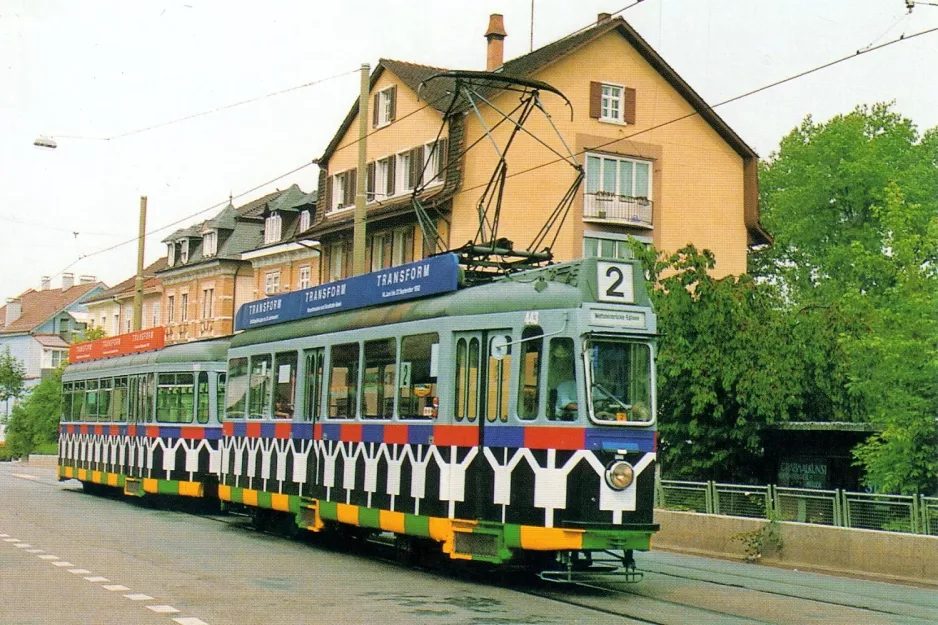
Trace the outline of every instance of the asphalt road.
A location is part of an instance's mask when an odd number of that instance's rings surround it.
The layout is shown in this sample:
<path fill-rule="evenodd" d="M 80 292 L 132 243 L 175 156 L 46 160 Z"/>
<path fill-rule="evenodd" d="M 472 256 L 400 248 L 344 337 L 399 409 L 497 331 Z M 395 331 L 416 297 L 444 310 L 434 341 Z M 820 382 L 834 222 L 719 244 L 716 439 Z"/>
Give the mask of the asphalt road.
<path fill-rule="evenodd" d="M 546 587 L 509 580 L 403 568 L 373 556 L 340 552 L 309 541 L 298 542 L 252 531 L 242 518 L 197 516 L 153 507 L 134 501 L 96 497 L 82 493 L 76 482 L 57 483 L 53 469 L 0 462 L 0 624 L 125 624 L 202 625 L 333 622 L 378 624 L 407 623 L 501 624 L 636 623 L 857 623 L 918 625 L 938 622 L 938 593 L 929 590 L 660 553 L 639 554 L 639 566 L 647 571 L 645 580 L 620 592 L 594 588 Z"/>

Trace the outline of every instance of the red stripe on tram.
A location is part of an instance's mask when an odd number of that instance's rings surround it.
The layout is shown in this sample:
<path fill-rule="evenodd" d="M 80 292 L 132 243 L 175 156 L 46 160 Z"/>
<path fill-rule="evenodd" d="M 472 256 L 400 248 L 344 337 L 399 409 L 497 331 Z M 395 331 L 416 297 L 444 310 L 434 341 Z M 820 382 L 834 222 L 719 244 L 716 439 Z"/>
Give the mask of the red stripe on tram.
<path fill-rule="evenodd" d="M 546 449 L 577 450 L 585 448 L 585 429 L 574 427 L 527 427 L 525 431 L 524 443 L 526 447 L 533 449 Z"/>
<path fill-rule="evenodd" d="M 479 429 L 477 425 L 464 426 L 456 425 L 436 425 L 434 428 L 434 443 L 438 446 L 455 446 L 466 447 L 478 445 L 479 439 Z"/>
<path fill-rule="evenodd" d="M 361 424 L 344 424 L 340 426 L 340 439 L 345 442 L 362 442 L 363 428 Z"/>
<path fill-rule="evenodd" d="M 401 424 L 391 424 L 384 427 L 384 442 L 388 444 L 406 444 L 408 441 L 408 426 Z"/>

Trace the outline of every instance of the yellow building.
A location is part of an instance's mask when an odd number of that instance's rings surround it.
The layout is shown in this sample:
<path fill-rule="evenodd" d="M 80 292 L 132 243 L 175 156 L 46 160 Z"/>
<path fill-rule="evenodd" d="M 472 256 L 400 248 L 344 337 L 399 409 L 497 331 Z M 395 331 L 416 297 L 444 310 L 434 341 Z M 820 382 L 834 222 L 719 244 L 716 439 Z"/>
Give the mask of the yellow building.
<path fill-rule="evenodd" d="M 501 17 L 493 14 L 486 36 L 485 58 L 489 72 L 526 81 L 542 81 L 560 91 L 568 100 L 542 89 L 538 100 L 551 119 L 534 109 L 505 156 L 505 180 L 497 236 L 513 241 L 515 249 L 526 249 L 579 175 L 570 158 L 582 167 L 584 176 L 563 219 L 547 237 L 557 262 L 588 255 L 627 255 L 625 241 L 629 235 L 671 252 L 689 243 L 714 251 L 717 276 L 746 272 L 747 248 L 771 241 L 758 222 L 757 156 L 730 128 L 623 19 L 601 14 L 594 26 L 505 63 L 501 58 L 505 32 Z M 482 195 L 499 161 L 500 153 L 513 128 L 502 116 L 519 105 L 519 91 L 477 79 L 473 105 L 453 103 L 454 77 L 426 80 L 447 70 L 383 59 L 370 76 L 366 181 L 368 204 L 368 270 L 392 266 L 444 249 L 490 240 L 491 230 L 479 231 L 480 201 L 492 207 Z M 298 238 L 321 243 L 320 282 L 349 276 L 351 266 L 352 217 L 357 177 L 358 105 L 357 100 L 322 157 L 316 216 L 310 228 Z M 424 210 L 421 222 L 411 200 L 416 187 Z"/>
<path fill-rule="evenodd" d="M 133 309 L 136 285 L 136 276 L 131 276 L 117 285 L 106 290 L 86 300 L 89 324 L 101 328 L 111 337 L 133 331 Z M 143 269 L 144 284 L 142 308 L 141 330 L 162 325 L 162 284 L 156 273 L 166 268 L 165 256 Z"/>
<path fill-rule="evenodd" d="M 273 250 L 270 258 L 277 258 L 277 267 L 286 267 L 292 272 L 292 262 L 309 265 L 319 252 L 295 243 L 302 250 L 299 255 L 280 242 L 295 237 L 305 212 L 308 221 L 311 197 L 294 185 L 285 190 L 272 193 L 237 208 L 230 203 L 213 218 L 185 229 L 178 230 L 164 240 L 167 245 L 167 267 L 157 273 L 163 284 L 162 310 L 167 344 L 228 335 L 232 333 L 235 313 L 242 304 L 279 292 L 290 282 L 282 282 L 279 270 L 274 284 L 273 271 L 265 267 L 253 268 L 251 259 L 244 257 L 245 253 L 262 249 Z M 262 281 L 269 276 L 272 284 L 264 286 Z"/>

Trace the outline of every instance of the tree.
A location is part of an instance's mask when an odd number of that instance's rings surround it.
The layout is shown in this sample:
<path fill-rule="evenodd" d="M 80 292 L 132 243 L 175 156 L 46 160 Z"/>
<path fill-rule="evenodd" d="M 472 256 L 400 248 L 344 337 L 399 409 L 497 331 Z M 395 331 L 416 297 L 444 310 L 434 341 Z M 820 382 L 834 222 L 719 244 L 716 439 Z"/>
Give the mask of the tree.
<path fill-rule="evenodd" d="M 28 456 L 39 444 L 56 442 L 58 438 L 58 427 L 63 405 L 61 370 L 57 370 L 54 374 L 44 379 L 26 395 L 25 399 L 14 407 L 7 429 L 7 445 L 14 456 Z"/>
<path fill-rule="evenodd" d="M 25 381 L 25 369 L 21 362 L 11 354 L 9 348 L 6 348 L 0 356 L 0 401 L 5 402 L 20 397 L 23 393 Z"/>
<path fill-rule="evenodd" d="M 80 343 L 94 340 L 106 337 L 107 333 L 103 326 L 85 326 L 80 333 L 75 336 L 73 343 Z"/>
<path fill-rule="evenodd" d="M 751 270 L 758 280 L 778 285 L 792 314 L 801 320 L 801 333 L 815 392 L 805 392 L 804 414 L 837 420 L 872 421 L 882 431 L 856 450 L 856 459 L 865 468 L 867 485 L 880 490 L 898 492 L 933 491 L 938 485 L 938 437 L 935 418 L 938 413 L 938 348 L 938 300 L 938 247 L 938 175 L 938 134 L 932 130 L 920 135 L 911 121 L 894 112 L 890 104 L 876 104 L 816 125 L 809 117 L 781 141 L 779 151 L 769 157 L 760 170 L 760 204 L 763 223 L 775 238 L 775 244 L 751 256 Z"/>
<path fill-rule="evenodd" d="M 659 334 L 657 362 L 658 413 L 663 471 L 671 478 L 719 480 L 739 479 L 752 481 L 761 453 L 761 433 L 766 425 L 786 420 L 799 403 L 803 378 L 791 337 L 792 327 L 780 310 L 780 301 L 772 285 L 759 285 L 747 275 L 716 280 L 707 273 L 714 268 L 714 256 L 708 251 L 699 252 L 691 244 L 668 257 L 653 250 L 638 251 L 654 286 L 650 294 L 658 316 Z"/>

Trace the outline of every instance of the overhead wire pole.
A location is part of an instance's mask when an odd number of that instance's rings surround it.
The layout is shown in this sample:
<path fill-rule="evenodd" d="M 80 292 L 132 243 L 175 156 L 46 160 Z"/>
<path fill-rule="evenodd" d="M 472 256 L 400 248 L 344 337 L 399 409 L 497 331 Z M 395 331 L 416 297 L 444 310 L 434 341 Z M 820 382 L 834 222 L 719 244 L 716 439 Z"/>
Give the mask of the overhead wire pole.
<path fill-rule="evenodd" d="M 354 209 L 353 242 L 353 275 L 361 275 L 365 273 L 366 245 L 366 152 L 368 120 L 369 81 L 370 65 L 366 63 L 361 65 L 361 84 L 359 104 L 359 129 L 358 158 L 356 180 L 356 191 Z"/>
<path fill-rule="evenodd" d="M 143 272 L 144 268 L 144 254 L 146 226 L 147 196 L 140 196 L 137 265 L 133 306 L 133 330 L 138 331 L 142 329 L 142 319 L 144 280 Z"/>

